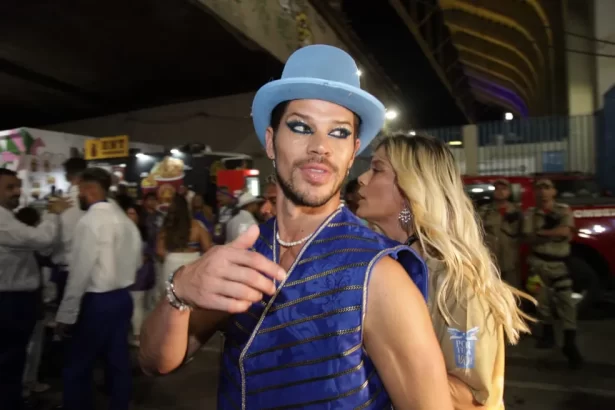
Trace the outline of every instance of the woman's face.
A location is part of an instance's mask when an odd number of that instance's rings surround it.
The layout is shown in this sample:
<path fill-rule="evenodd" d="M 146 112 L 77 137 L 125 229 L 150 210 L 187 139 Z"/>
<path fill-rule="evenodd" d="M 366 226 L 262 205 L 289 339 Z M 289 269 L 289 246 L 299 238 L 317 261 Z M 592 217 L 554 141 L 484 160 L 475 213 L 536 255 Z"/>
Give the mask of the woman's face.
<path fill-rule="evenodd" d="M 384 148 L 380 147 L 374 154 L 371 161 L 370 169 L 364 173 L 358 178 L 360 186 L 358 193 L 358 203 L 357 216 L 371 222 L 377 224 L 395 218 L 396 220 L 403 207 L 403 199 L 395 182 L 396 179 L 394 171 L 386 155 Z"/>
<path fill-rule="evenodd" d="M 193 197 L 192 202 L 192 209 L 195 211 L 201 211 L 204 205 L 204 201 L 202 196 L 198 194 L 197 194 Z"/>
<path fill-rule="evenodd" d="M 128 208 L 130 209 L 127 209 L 126 213 L 129 218 L 130 219 L 136 224 L 138 224 L 139 219 L 137 211 L 133 208 Z"/>

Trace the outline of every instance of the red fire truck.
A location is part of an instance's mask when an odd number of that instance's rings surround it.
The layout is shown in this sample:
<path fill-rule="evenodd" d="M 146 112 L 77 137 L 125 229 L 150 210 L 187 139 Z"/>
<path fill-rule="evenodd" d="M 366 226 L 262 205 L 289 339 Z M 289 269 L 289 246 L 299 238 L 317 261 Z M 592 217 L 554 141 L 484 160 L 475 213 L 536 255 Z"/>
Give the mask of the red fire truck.
<path fill-rule="evenodd" d="M 534 181 L 539 178 L 550 178 L 559 192 L 556 201 L 570 205 L 575 219 L 576 233 L 572 243 L 572 250 L 569 266 L 574 282 L 574 290 L 580 300 L 578 309 L 582 311 L 594 305 L 599 299 L 603 289 L 612 286 L 615 276 L 615 199 L 610 193 L 601 191 L 592 175 L 575 172 L 571 173 L 545 174 L 534 174 L 530 176 L 464 176 L 466 191 L 478 207 L 493 200 L 494 181 L 503 177 L 510 181 L 513 201 L 520 203 L 524 210 L 534 206 L 536 201 L 533 189 Z M 522 262 L 524 279 L 528 276 L 525 261 L 527 249 L 522 247 L 520 251 Z"/>

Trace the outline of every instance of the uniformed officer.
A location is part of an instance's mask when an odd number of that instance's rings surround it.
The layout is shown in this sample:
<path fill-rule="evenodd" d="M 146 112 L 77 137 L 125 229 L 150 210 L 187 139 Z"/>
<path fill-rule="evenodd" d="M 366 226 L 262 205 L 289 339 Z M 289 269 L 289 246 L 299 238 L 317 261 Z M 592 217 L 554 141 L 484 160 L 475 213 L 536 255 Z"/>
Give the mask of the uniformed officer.
<path fill-rule="evenodd" d="M 511 202 L 511 193 L 509 180 L 500 179 L 494 182 L 494 201 L 481 207 L 479 211 L 485 231 L 487 245 L 495 257 L 503 280 L 513 287 L 520 289 L 521 285 L 519 266 L 519 243 L 523 219 L 523 215 L 519 205 Z"/>
<path fill-rule="evenodd" d="M 523 232 L 527 237 L 531 251 L 528 257 L 528 263 L 530 267 L 530 273 L 538 275 L 544 284 L 541 288 L 537 297 L 539 304 L 538 311 L 543 321 L 543 332 L 537 344 L 537 348 L 550 348 L 556 345 L 552 320 L 552 309 L 554 307 L 563 325 L 564 333 L 564 340 L 563 353 L 568 359 L 571 368 L 579 368 L 582 363 L 582 358 L 576 344 L 576 328 L 577 316 L 576 307 L 572 297 L 572 282 L 566 263 L 570 253 L 570 243 L 574 230 L 574 221 L 571 210 L 567 205 L 554 202 L 557 191 L 551 181 L 547 179 L 539 179 L 535 185 L 537 200 L 537 207 L 529 209 L 524 221 Z"/>

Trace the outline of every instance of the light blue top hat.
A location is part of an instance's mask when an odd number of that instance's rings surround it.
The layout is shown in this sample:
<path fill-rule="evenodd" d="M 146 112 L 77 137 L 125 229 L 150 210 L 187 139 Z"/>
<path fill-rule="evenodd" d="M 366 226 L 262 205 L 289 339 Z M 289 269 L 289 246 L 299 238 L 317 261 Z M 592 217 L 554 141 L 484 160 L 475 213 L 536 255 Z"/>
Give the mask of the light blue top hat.
<path fill-rule="evenodd" d="M 285 65 L 281 79 L 270 82 L 261 87 L 256 94 L 252 106 L 252 116 L 256 134 L 264 146 L 266 130 L 269 125 L 273 109 L 282 102 L 301 99 L 314 99 L 328 101 L 344 107 L 358 115 L 361 120 L 359 135 L 362 150 L 368 146 L 383 126 L 385 119 L 385 107 L 378 99 L 360 88 L 360 78 L 358 68 L 351 56 L 341 49 L 326 45 L 310 45 L 302 48 L 294 52 L 289 58 Z"/>

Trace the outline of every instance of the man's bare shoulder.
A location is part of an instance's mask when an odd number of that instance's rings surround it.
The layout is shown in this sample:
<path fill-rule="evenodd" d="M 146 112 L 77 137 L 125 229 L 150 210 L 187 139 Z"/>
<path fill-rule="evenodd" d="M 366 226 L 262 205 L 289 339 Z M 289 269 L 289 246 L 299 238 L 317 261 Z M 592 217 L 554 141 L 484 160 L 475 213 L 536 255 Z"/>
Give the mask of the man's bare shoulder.
<path fill-rule="evenodd" d="M 409 297 L 417 297 L 423 300 L 419 290 L 411 278 L 408 272 L 401 263 L 390 256 L 385 256 L 375 263 L 369 283 L 370 295 L 378 297 L 393 294 L 405 294 Z M 422 263 L 418 258 L 416 263 Z"/>

